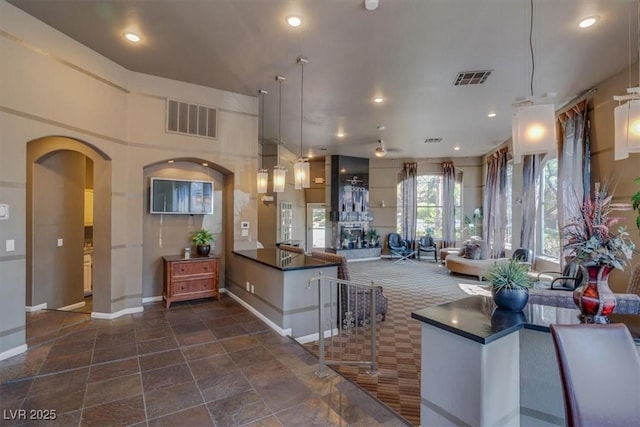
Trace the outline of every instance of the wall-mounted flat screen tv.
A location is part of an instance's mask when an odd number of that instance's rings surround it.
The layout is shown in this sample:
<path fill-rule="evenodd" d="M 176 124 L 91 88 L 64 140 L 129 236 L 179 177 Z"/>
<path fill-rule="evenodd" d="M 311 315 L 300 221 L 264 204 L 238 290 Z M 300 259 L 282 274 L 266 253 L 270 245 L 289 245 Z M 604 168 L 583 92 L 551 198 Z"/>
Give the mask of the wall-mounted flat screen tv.
<path fill-rule="evenodd" d="M 213 181 L 171 179 L 152 177 L 150 185 L 150 212 L 153 214 L 213 214 Z"/>

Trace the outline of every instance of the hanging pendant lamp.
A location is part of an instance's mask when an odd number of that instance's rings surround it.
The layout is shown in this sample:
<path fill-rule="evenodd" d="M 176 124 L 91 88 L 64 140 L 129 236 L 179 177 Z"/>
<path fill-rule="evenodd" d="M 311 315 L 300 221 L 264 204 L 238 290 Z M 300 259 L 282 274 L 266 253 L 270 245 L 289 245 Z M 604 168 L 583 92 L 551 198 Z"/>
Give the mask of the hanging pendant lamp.
<path fill-rule="evenodd" d="M 627 95 L 619 96 L 614 96 L 614 100 L 620 103 L 614 110 L 614 160 L 626 159 L 630 153 L 636 153 L 640 152 L 640 87 L 627 88 Z M 638 22 L 640 25 L 640 3 L 637 10 Z M 640 54 L 640 33 L 638 49 Z M 640 78 L 640 67 L 639 69 L 639 80 Z M 631 35 L 631 26 L 629 30 Z M 629 41 L 631 40 L 631 36 L 629 36 Z"/>
<path fill-rule="evenodd" d="M 300 155 L 295 164 L 294 165 L 294 177 L 295 189 L 310 188 L 310 166 L 307 158 L 304 158 L 302 154 L 303 146 L 303 104 L 304 82 L 304 65 L 308 63 L 308 59 L 303 57 L 299 57 L 298 62 L 301 66 L 301 101 L 300 108 L 301 112 L 300 114 L 301 118 L 300 125 Z"/>
<path fill-rule="evenodd" d="M 533 50 L 533 0 L 530 0 L 530 19 L 529 42 L 532 65 L 530 83 L 530 97 L 517 101 L 514 105 L 515 109 L 512 119 L 512 139 L 514 163 L 520 163 L 522 156 L 527 154 L 546 153 L 555 152 L 557 146 L 555 108 L 553 104 L 547 103 L 539 103 L 545 101 L 555 94 L 549 94 L 537 99 L 533 97 L 533 88 L 535 68 L 535 60 Z"/>
<path fill-rule="evenodd" d="M 285 79 L 285 77 L 277 75 L 276 80 L 279 84 L 279 101 L 278 124 L 278 136 L 276 156 L 277 156 L 277 164 L 274 168 L 273 173 L 273 191 L 277 193 L 284 192 L 285 186 L 286 172 L 286 168 L 280 166 L 280 157 L 281 135 L 281 124 L 282 90 L 282 83 Z"/>
<path fill-rule="evenodd" d="M 262 194 L 267 192 L 268 180 L 268 172 L 265 168 L 260 168 L 257 173 L 257 193 Z M 260 89 L 259 94 L 262 95 L 261 100 L 260 115 L 261 113 L 261 131 L 259 139 L 261 146 L 263 146 L 264 128 L 264 98 L 268 91 Z"/>

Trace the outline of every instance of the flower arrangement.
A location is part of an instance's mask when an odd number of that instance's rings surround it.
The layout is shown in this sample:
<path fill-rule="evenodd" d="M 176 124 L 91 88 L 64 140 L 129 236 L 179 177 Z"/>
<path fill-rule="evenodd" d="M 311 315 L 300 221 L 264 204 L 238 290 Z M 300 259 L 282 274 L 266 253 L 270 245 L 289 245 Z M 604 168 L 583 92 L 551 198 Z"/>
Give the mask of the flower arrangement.
<path fill-rule="evenodd" d="M 607 194 L 606 186 L 601 188 L 599 183 L 596 183 L 593 195 L 584 201 L 577 216 L 567 225 L 562 229 L 564 237 L 567 243 L 564 247 L 578 264 L 586 266 L 608 266 L 622 270 L 626 264 L 630 260 L 636 245 L 630 240 L 630 236 L 625 227 L 619 226 L 616 231 L 614 227 L 622 218 L 609 215 L 614 208 L 621 208 L 622 206 L 613 205 L 611 201 L 613 196 Z"/>
<path fill-rule="evenodd" d="M 215 239 L 212 233 L 208 230 L 204 229 L 200 229 L 192 234 L 191 241 L 197 246 L 202 246 L 210 244 Z"/>

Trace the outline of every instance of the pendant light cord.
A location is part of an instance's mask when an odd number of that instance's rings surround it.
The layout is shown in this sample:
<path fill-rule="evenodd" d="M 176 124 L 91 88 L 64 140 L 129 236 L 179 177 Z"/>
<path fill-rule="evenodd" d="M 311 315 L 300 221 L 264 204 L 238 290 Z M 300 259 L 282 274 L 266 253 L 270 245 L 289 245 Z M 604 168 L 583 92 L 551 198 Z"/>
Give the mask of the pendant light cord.
<path fill-rule="evenodd" d="M 281 119 L 282 99 L 282 95 L 281 97 L 282 91 L 282 80 L 278 78 L 279 84 L 279 111 L 278 136 L 278 144 L 280 144 L 281 140 Z"/>
<path fill-rule="evenodd" d="M 300 94 L 301 102 L 301 112 L 300 133 L 300 158 L 302 158 L 303 142 L 303 106 L 304 78 L 304 62 L 302 61 L 300 62 L 301 66 L 301 96 Z"/>
<path fill-rule="evenodd" d="M 530 21 L 529 42 L 529 46 L 530 50 L 532 67 L 531 71 L 530 86 L 530 94 L 532 98 L 533 96 L 534 75 L 535 71 L 535 61 L 533 47 L 533 25 L 534 5 L 533 0 L 530 0 Z"/>

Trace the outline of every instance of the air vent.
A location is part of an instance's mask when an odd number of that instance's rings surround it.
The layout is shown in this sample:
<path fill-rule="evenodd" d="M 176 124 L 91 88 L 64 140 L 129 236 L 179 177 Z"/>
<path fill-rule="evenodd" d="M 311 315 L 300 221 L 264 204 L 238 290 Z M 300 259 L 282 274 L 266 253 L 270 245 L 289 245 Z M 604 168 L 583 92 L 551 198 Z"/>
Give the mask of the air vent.
<path fill-rule="evenodd" d="M 485 70 L 483 71 L 473 71 L 459 72 L 454 82 L 454 86 L 470 85 L 474 85 L 483 84 L 489 76 L 493 70 Z"/>
<path fill-rule="evenodd" d="M 167 99 L 167 113 L 166 128 L 167 132 L 210 138 L 217 138 L 217 110 L 214 108 Z"/>
<path fill-rule="evenodd" d="M 443 138 L 441 137 L 437 137 L 435 138 L 426 138 L 424 142 L 425 143 L 429 144 L 438 143 L 442 142 Z"/>

